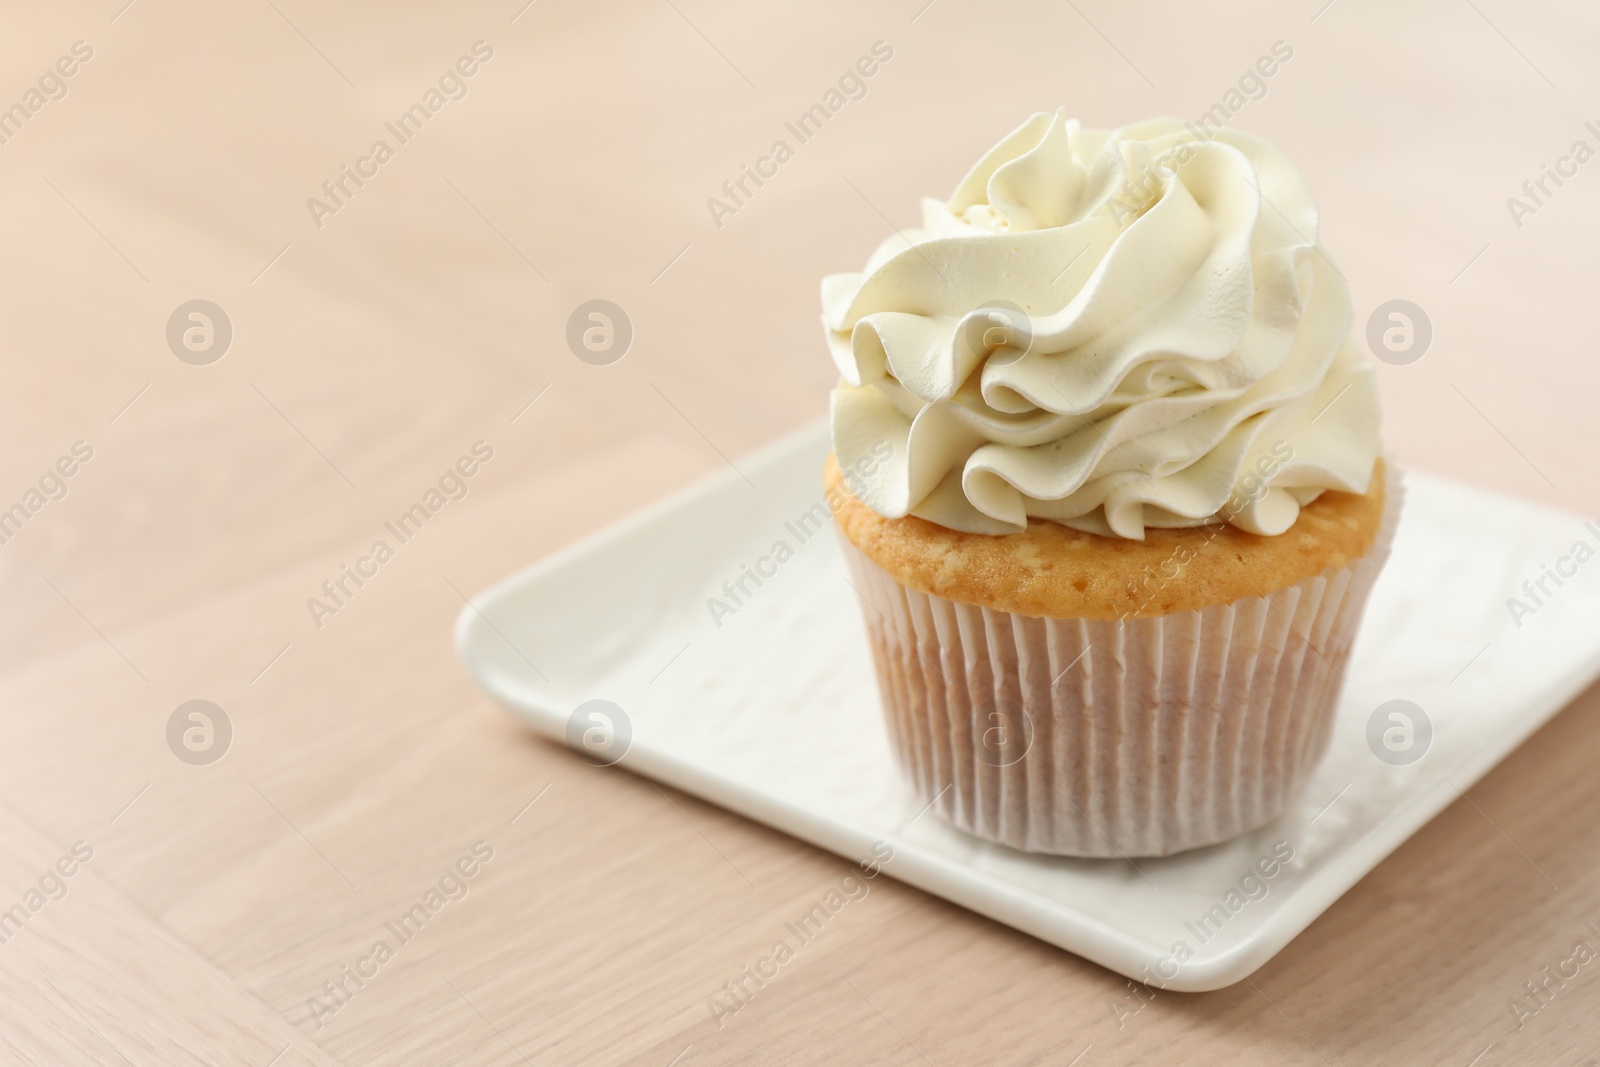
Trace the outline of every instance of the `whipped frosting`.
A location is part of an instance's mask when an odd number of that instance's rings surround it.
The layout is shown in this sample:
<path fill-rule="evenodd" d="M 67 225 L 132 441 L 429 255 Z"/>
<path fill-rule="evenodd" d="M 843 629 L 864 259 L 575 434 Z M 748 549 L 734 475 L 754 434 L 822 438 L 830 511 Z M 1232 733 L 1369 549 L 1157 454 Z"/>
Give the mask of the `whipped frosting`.
<path fill-rule="evenodd" d="M 918 516 L 961 532 L 1019 533 L 1033 517 L 1104 535 L 1142 540 L 1146 529 L 1226 522 L 1257 535 L 1282 534 L 1324 490 L 1366 493 L 1379 451 L 1379 413 L 1373 370 L 1350 337 L 1352 307 L 1345 281 L 1317 244 L 1318 218 L 1313 198 L 1297 169 L 1277 150 L 1250 135 L 1158 119 L 1111 131 L 1085 130 L 1060 112 L 1036 114 L 983 157 L 946 202 L 923 200 L 923 225 L 884 241 L 861 273 L 828 275 L 822 282 L 824 331 L 842 379 L 831 395 L 832 444 L 858 498 L 884 517 Z"/>

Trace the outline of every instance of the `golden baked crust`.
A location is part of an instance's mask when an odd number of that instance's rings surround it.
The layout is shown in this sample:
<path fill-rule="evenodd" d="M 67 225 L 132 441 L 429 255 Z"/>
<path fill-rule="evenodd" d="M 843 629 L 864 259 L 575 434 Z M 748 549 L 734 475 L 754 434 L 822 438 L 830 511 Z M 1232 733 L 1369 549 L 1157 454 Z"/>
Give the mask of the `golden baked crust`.
<path fill-rule="evenodd" d="M 1329 569 L 1343 567 L 1369 552 L 1378 532 L 1384 509 L 1385 471 L 1380 458 L 1366 495 L 1327 491 L 1305 508 L 1287 532 L 1269 538 L 1223 525 L 1178 529 L 1149 529 L 1143 542 L 1077 531 L 1050 520 L 1031 520 L 1026 531 L 1007 535 L 964 534 L 916 517 L 884 519 L 853 496 L 832 454 L 825 463 L 824 482 L 836 523 L 849 541 L 903 585 L 945 599 L 1033 617 L 1100 619 L 1148 617 L 1197 610 L 1286 588 Z"/>

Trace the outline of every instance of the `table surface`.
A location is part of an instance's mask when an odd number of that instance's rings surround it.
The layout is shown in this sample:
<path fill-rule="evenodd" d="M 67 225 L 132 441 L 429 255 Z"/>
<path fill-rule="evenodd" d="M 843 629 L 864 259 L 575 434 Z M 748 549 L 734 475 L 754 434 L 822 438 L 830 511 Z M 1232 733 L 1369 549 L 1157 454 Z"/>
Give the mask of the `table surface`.
<path fill-rule="evenodd" d="M 886 878 L 733 1015 L 715 1019 L 707 1004 L 843 874 L 843 862 L 774 831 L 537 740 L 470 685 L 453 657 L 450 626 L 466 595 L 818 415 L 833 377 L 818 327 L 818 277 L 851 268 L 1030 111 L 1064 105 L 1094 126 L 1222 107 L 1299 162 L 1323 205 L 1323 242 L 1352 284 L 1358 334 L 1379 304 L 1402 297 L 1426 310 L 1434 340 L 1421 362 L 1379 366 L 1388 447 L 1399 461 L 1594 515 L 1600 508 L 1592 428 L 1592 231 L 1597 219 L 1600 15 L 1574 5 L 1328 3 L 977 5 L 968 0 L 758 5 L 713 0 L 211 5 L 97 0 L 8 10 L 0 45 L 0 104 L 23 103 L 0 148 L 1 219 L 0 510 L 20 502 L 28 519 L 0 548 L 0 732 L 0 983 L 5 1062 L 37 1064 L 788 1063 L 1567 1063 L 1599 1055 L 1600 843 L 1600 696 L 1591 690 L 1361 883 L 1249 982 L 1211 994 L 1137 996 L 1119 976 Z M 568 316 L 596 297 L 622 306 L 635 334 L 621 362 L 590 366 L 568 350 Z M 204 366 L 177 359 L 166 334 L 175 308 L 198 297 L 222 308 L 233 331 L 225 356 Z M 233 732 L 224 759 L 193 766 L 167 740 L 174 709 L 197 698 L 220 706 Z M 880 40 L 893 56 L 802 145 L 786 128 Z M 494 452 L 413 538 L 387 532 L 477 441 Z M 782 138 L 794 156 L 720 219 L 706 203 Z M 348 565 L 368 572 L 320 613 L 307 607 Z M 1293 54 L 1259 83 L 1246 75 L 1278 41 Z M 389 129 L 419 101 L 425 108 L 403 141 Z M 360 562 L 379 538 L 396 550 L 380 564 Z"/>

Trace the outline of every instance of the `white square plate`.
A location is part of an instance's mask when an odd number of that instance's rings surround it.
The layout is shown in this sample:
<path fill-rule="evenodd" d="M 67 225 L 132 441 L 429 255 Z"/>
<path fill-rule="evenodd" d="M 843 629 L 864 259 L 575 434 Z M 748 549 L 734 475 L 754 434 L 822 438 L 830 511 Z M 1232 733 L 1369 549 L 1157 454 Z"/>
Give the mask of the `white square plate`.
<path fill-rule="evenodd" d="M 621 765 L 856 861 L 885 840 L 895 851 L 886 873 L 1129 976 L 1190 992 L 1225 987 L 1254 972 L 1390 853 L 1586 687 L 1600 669 L 1600 564 L 1586 563 L 1516 626 L 1506 601 L 1583 541 L 1594 551 L 1600 542 L 1580 518 L 1439 478 L 1412 473 L 1393 555 L 1373 594 L 1350 667 L 1330 752 L 1291 811 L 1271 825 L 1230 842 L 1159 860 L 1078 860 L 1025 854 L 969 837 L 923 812 L 892 764 L 858 605 L 831 529 L 805 535 L 795 521 L 821 500 L 820 468 L 829 444 L 824 426 L 813 426 L 497 585 L 464 608 L 455 628 L 459 653 L 474 680 L 541 732 L 564 742 L 577 705 L 600 697 L 623 708 L 633 737 Z M 1392 698 L 1421 706 L 1432 726 L 1432 741 L 1420 761 L 1397 767 L 1377 758 L 1367 742 L 1369 717 Z M 765 562 L 760 587 L 747 578 L 737 607 L 724 589 L 780 543 L 790 550 L 783 563 Z M 1269 878 L 1246 878 L 1276 847 L 1294 856 Z M 712 616 L 712 596 L 735 609 Z"/>

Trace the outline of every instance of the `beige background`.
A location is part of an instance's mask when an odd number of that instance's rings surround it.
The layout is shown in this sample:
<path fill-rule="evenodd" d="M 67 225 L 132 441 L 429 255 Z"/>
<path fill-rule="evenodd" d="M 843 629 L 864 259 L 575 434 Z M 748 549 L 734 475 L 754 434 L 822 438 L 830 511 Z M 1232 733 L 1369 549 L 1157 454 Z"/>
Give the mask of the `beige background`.
<path fill-rule="evenodd" d="M 1600 163 L 1590 164 L 1517 229 L 1504 201 L 1600 118 L 1600 20 L 1591 9 L 1473 0 L 1196 5 L 897 3 L 737 4 L 716 0 L 320 5 L 301 0 L 75 0 L 6 8 L 0 38 L 0 105 L 15 101 L 78 39 L 95 55 L 0 151 L 0 506 L 10 506 L 77 439 L 95 456 L 0 553 L 0 908 L 17 901 L 75 840 L 94 856 L 0 953 L 2 1058 L 35 1064 L 776 1063 L 1580 1063 L 1600 1054 L 1600 982 L 1589 967 L 1518 1031 L 1505 1004 L 1598 921 L 1600 698 L 1589 692 L 1329 911 L 1249 983 L 1208 995 L 1164 994 L 1118 1026 L 1125 982 L 1108 972 L 885 878 L 721 1030 L 705 1004 L 843 873 L 839 859 L 644 780 L 595 770 L 523 731 L 464 679 L 448 640 L 459 598 L 744 452 L 821 413 L 832 375 L 817 328 L 819 276 L 860 265 L 869 250 L 1032 110 L 1064 105 L 1095 126 L 1206 110 L 1278 39 L 1295 54 L 1232 122 L 1276 141 L 1301 164 L 1324 206 L 1323 242 L 1352 283 L 1359 326 L 1381 301 L 1403 296 L 1427 309 L 1436 339 L 1420 364 L 1379 368 L 1389 445 L 1401 461 L 1595 515 L 1593 236 L 1600 206 Z M 304 603 L 479 438 L 496 448 L 465 500 L 452 504 L 319 631 Z M 721 230 L 704 204 L 879 39 L 895 58 Z M 471 885 L 320 1029 L 306 1003 L 480 839 L 495 850 Z M 495 57 L 320 230 L 304 204 L 480 38 Z M 236 735 L 222 762 L 193 768 L 167 751 L 164 725 L 177 704 L 199 696 L 225 707 Z M 620 364 L 593 368 L 566 350 L 567 315 L 594 296 L 626 307 L 637 336 Z M 220 363 L 190 367 L 165 346 L 167 316 L 196 296 L 225 307 L 236 337 Z"/>

